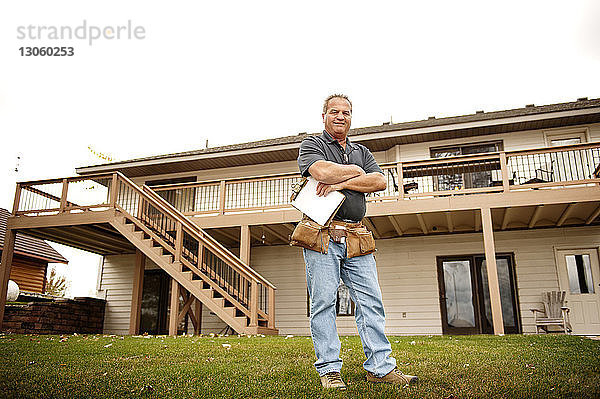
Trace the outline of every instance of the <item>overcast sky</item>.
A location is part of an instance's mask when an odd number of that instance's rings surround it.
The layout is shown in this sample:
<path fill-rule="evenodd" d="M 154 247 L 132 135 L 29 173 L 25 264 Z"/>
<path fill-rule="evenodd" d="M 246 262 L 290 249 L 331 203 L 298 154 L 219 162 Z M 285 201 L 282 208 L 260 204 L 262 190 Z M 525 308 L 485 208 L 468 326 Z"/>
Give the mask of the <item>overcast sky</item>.
<path fill-rule="evenodd" d="M 396 122 L 522 107 L 532 103 L 539 105 L 600 97 L 600 1 L 435 1 L 401 2 L 306 1 L 300 2 L 267 1 L 211 2 L 187 1 L 96 1 L 38 1 L 3 2 L 0 8 L 0 129 L 3 138 L 0 147 L 0 206 L 11 209 L 15 181 L 71 176 L 75 167 L 103 162 L 88 151 L 89 146 L 118 160 L 203 148 L 207 139 L 211 147 L 321 130 L 321 100 L 330 93 L 341 91 L 351 96 L 354 104 L 353 127 L 378 125 L 391 119 Z M 87 27 L 112 28 L 129 24 L 144 31 L 144 39 L 98 39 L 90 45 L 88 40 L 18 38 L 18 27 L 79 27 L 85 19 Z M 71 265 L 60 270 L 73 280 L 71 295 L 95 293 L 97 259 L 61 248 Z M 73 57 L 21 57 L 20 46 L 73 46 Z M 16 173 L 17 156 L 22 157 Z"/>

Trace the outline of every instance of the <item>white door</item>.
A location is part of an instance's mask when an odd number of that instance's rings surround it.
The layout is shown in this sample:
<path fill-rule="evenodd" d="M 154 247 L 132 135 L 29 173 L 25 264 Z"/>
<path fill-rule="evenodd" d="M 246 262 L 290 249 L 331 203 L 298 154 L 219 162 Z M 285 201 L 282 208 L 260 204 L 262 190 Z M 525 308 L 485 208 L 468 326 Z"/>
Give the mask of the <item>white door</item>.
<path fill-rule="evenodd" d="M 580 250 L 558 250 L 557 255 L 560 289 L 566 292 L 566 306 L 570 308 L 570 320 L 574 334 L 585 335 L 600 335 L 600 273 L 597 249 L 582 249 Z"/>

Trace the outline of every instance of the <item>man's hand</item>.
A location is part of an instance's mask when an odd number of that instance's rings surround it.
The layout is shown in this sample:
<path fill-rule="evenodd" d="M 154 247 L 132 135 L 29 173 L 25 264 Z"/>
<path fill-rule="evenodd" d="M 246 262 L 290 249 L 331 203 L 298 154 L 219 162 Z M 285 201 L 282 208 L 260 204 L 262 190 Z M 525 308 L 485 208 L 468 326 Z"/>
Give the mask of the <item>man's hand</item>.
<path fill-rule="evenodd" d="M 318 196 L 325 196 L 334 191 L 338 191 L 342 190 L 342 185 L 341 183 L 333 184 L 328 184 L 320 182 L 318 182 L 316 190 Z"/>

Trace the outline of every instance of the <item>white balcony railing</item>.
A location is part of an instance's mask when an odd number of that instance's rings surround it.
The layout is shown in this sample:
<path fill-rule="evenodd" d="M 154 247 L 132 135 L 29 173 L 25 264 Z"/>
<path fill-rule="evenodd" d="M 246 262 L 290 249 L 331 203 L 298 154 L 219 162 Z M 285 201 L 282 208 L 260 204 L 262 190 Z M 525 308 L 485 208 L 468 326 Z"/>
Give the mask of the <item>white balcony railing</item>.
<path fill-rule="evenodd" d="M 390 201 L 460 195 L 552 188 L 599 183 L 600 143 L 592 143 L 530 150 L 493 153 L 385 164 L 381 166 L 388 182 L 386 190 L 368 196 L 368 201 Z M 290 207 L 291 186 L 301 178 L 298 172 L 274 175 L 159 186 L 152 189 L 187 215 L 219 214 L 262 211 Z"/>

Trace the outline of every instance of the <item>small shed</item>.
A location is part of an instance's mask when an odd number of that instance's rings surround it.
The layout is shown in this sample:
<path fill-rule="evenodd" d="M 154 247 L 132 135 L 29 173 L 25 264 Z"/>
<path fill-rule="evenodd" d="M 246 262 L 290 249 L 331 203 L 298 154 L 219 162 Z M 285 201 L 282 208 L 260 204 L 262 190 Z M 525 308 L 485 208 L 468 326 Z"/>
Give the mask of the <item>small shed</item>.
<path fill-rule="evenodd" d="M 43 240 L 18 233 L 15 242 L 14 256 L 10 275 L 10 279 L 17 283 L 21 291 L 36 293 L 44 293 L 45 289 L 45 280 L 48 263 L 61 263 L 66 264 L 69 262 L 64 257 Z M 6 230 L 7 220 L 10 215 L 8 210 L 0 208 L 0 256 L 4 245 L 4 241 Z"/>

